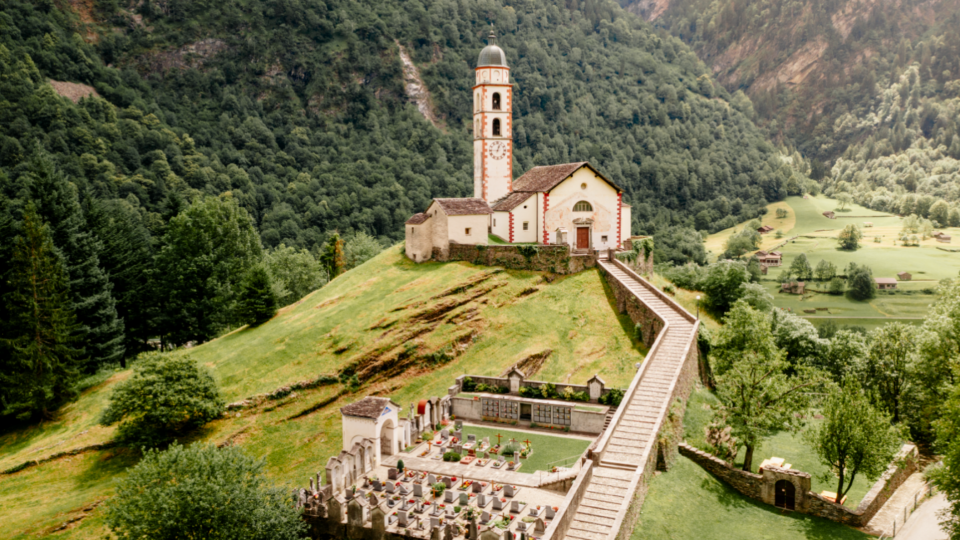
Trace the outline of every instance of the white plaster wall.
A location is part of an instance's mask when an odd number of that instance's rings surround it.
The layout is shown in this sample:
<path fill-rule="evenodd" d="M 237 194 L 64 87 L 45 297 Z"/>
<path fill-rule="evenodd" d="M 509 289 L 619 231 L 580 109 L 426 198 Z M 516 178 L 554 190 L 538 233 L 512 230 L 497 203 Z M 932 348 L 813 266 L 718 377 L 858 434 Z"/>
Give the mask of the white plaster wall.
<path fill-rule="evenodd" d="M 418 225 L 405 225 L 405 250 L 407 257 L 417 262 L 422 262 L 431 258 L 433 245 L 432 219 L 427 219 L 425 222 Z"/>
<path fill-rule="evenodd" d="M 619 202 L 616 189 L 593 173 L 588 167 L 582 167 L 569 178 L 551 190 L 549 198 L 549 208 L 546 214 L 546 225 L 553 241 L 556 229 L 562 226 L 569 231 L 569 241 L 573 246 L 576 242 L 576 226 L 572 221 L 579 218 L 593 218 L 591 248 L 596 249 L 612 248 L 617 246 L 617 214 L 619 207 Z M 573 212 L 573 206 L 580 201 L 588 201 L 593 208 L 593 212 Z M 603 236 L 607 236 L 607 242 L 602 241 Z M 582 184 L 586 184 L 586 189 L 581 188 Z"/>
<path fill-rule="evenodd" d="M 513 210 L 514 222 L 514 243 L 529 243 L 538 241 L 538 233 L 539 229 L 538 216 L 538 210 L 535 197 L 532 196 L 525 201 Z M 528 230 L 523 231 L 523 221 L 529 222 Z"/>
<path fill-rule="evenodd" d="M 495 212 L 492 216 L 491 220 L 492 224 L 492 232 L 505 241 L 509 241 L 509 212 Z"/>
<path fill-rule="evenodd" d="M 343 450 L 348 452 L 353 448 L 354 444 L 361 443 L 362 439 L 367 438 L 378 438 L 378 426 L 376 420 L 342 415 L 342 440 Z"/>
<path fill-rule="evenodd" d="M 471 215 L 459 216 L 450 216 L 446 218 L 449 240 L 462 244 L 488 244 L 488 233 L 489 215 Z M 471 228 L 471 233 L 469 236 L 465 233 L 465 228 Z"/>
<path fill-rule="evenodd" d="M 547 198 L 545 193 L 536 193 L 536 200 L 537 224 L 537 232 L 536 243 L 543 243 L 545 224 L 545 201 Z M 547 239 L 548 243 L 555 242 L 555 230 L 553 231 L 547 231 Z"/>
<path fill-rule="evenodd" d="M 623 246 L 623 242 L 631 237 L 632 208 L 628 207 L 621 207 L 621 237 L 620 246 Z"/>
<path fill-rule="evenodd" d="M 512 88 L 509 83 L 509 71 L 505 68 L 484 68 L 476 70 L 477 86 L 473 90 L 474 102 L 473 106 L 474 156 L 474 196 L 492 202 L 507 194 L 512 189 Z M 493 97 L 494 93 L 499 93 L 501 106 L 497 111 L 493 109 Z M 493 124 L 495 119 L 500 120 L 501 130 L 499 135 L 493 136 Z M 495 152 L 493 142 L 498 142 L 499 150 Z"/>
<path fill-rule="evenodd" d="M 432 244 L 447 253 L 448 251 L 448 218 L 441 208 L 436 202 L 432 202 L 426 213 L 431 216 L 429 220 L 433 222 L 431 226 L 432 232 Z"/>
<path fill-rule="evenodd" d="M 476 69 L 476 84 L 481 84 L 486 82 L 499 83 L 509 83 L 509 68 L 505 67 L 485 67 Z"/>

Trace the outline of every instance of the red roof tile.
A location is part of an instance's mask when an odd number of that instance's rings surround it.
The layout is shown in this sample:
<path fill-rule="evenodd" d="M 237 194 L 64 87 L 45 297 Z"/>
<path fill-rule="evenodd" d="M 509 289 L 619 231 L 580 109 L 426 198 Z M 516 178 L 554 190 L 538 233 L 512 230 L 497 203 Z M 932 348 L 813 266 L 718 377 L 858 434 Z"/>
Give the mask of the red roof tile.
<path fill-rule="evenodd" d="M 422 224 L 430 217 L 426 214 L 421 212 L 414 215 L 405 222 L 406 224 L 415 225 Z"/>

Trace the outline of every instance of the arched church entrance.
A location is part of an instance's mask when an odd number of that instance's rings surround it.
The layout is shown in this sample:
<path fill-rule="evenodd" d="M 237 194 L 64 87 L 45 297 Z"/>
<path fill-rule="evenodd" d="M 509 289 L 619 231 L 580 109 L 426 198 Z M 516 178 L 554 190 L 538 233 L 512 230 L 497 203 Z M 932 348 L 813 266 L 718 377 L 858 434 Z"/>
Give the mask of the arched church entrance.
<path fill-rule="evenodd" d="M 794 484 L 786 480 L 780 480 L 775 483 L 775 507 L 782 508 L 789 510 L 795 510 L 795 489 Z"/>
<path fill-rule="evenodd" d="M 381 427 L 380 436 L 381 456 L 388 456 L 394 454 L 394 423 L 392 419 L 388 419 Z"/>

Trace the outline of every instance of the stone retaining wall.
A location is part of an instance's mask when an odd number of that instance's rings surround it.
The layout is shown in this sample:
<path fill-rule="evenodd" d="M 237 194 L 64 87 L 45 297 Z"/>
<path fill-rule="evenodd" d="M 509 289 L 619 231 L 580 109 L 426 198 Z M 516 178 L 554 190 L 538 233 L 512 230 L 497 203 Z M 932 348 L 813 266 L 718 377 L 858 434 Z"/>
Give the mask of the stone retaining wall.
<path fill-rule="evenodd" d="M 739 470 L 731 464 L 682 442 L 679 446 L 679 453 L 692 460 L 706 470 L 744 495 L 768 504 L 773 504 L 774 492 L 774 482 L 778 480 L 789 480 L 797 486 L 795 511 L 824 518 L 856 527 L 864 527 L 902 483 L 917 470 L 918 450 L 913 444 L 904 444 L 886 471 L 867 494 L 855 510 L 833 502 L 809 490 L 810 474 L 773 467 L 764 470 L 762 475 Z"/>
<path fill-rule="evenodd" d="M 447 255 L 435 247 L 433 254 L 433 259 L 440 262 L 463 261 L 479 265 L 498 266 L 511 269 L 549 272 L 557 274 L 573 274 L 595 266 L 599 254 L 594 249 L 583 255 L 573 255 L 568 245 L 479 245 L 459 244 L 451 242 Z"/>
<path fill-rule="evenodd" d="M 612 276 L 601 268 L 601 272 L 613 292 L 617 302 L 617 309 L 619 313 L 626 313 L 634 324 L 640 324 L 642 331 L 642 341 L 646 347 L 651 347 L 666 323 L 657 313 L 644 304 L 628 289 Z"/>

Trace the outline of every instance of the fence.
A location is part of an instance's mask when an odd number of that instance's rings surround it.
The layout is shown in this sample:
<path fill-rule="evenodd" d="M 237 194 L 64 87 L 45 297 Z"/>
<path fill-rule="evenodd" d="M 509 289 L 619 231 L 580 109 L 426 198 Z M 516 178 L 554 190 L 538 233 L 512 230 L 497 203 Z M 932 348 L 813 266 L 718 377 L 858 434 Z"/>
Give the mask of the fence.
<path fill-rule="evenodd" d="M 892 525 L 892 535 L 888 536 L 882 533 L 879 540 L 890 540 L 895 539 L 897 535 L 897 531 L 902 529 L 909 517 L 920 505 L 924 501 L 928 498 L 933 495 L 934 489 L 930 484 L 925 484 L 914 494 L 912 504 L 907 504 L 903 509 L 901 514 L 894 518 Z"/>

